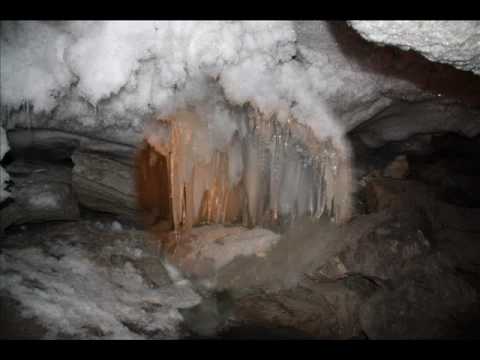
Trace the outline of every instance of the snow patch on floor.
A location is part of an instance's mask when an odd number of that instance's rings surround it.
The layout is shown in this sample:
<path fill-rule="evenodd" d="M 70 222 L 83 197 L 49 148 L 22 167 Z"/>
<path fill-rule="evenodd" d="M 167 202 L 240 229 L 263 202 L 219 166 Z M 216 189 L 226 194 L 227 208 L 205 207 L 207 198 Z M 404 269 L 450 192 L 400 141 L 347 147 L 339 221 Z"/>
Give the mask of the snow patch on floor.
<path fill-rule="evenodd" d="M 146 256 L 145 251 L 134 246 L 129 246 L 123 241 L 117 241 L 101 249 L 102 256 L 108 258 L 115 256 L 124 259 L 113 264 L 102 263 L 96 254 L 80 243 L 58 240 L 49 240 L 40 246 L 10 249 L 4 249 L 0 255 L 0 291 L 5 291 L 21 303 L 23 317 L 35 317 L 48 329 L 47 338 L 69 337 L 88 339 L 139 339 L 152 338 L 163 339 L 180 337 L 179 327 L 183 319 L 178 309 L 192 307 L 200 303 L 200 297 L 188 286 L 182 286 L 175 284 L 158 287 L 147 281 L 142 272 L 135 264 L 136 260 Z"/>

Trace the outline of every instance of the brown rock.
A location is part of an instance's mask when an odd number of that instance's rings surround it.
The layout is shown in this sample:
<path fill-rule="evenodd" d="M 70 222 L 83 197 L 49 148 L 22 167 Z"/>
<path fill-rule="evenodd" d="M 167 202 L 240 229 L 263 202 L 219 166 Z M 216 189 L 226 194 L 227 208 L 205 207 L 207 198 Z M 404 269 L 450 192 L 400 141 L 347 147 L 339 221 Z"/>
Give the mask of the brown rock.
<path fill-rule="evenodd" d="M 409 164 L 407 159 L 405 155 L 398 155 L 385 169 L 383 175 L 386 177 L 397 179 L 403 179 L 407 177 L 409 173 Z"/>

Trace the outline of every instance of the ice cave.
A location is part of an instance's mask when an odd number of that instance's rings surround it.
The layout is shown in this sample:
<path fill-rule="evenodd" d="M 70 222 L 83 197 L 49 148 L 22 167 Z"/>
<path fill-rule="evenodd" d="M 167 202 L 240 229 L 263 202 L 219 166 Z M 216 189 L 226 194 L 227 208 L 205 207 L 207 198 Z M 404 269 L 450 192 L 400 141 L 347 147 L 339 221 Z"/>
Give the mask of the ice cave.
<path fill-rule="evenodd" d="M 480 337 L 480 91 L 480 21 L 0 21 L 0 339 L 364 339 L 471 339 Z"/>

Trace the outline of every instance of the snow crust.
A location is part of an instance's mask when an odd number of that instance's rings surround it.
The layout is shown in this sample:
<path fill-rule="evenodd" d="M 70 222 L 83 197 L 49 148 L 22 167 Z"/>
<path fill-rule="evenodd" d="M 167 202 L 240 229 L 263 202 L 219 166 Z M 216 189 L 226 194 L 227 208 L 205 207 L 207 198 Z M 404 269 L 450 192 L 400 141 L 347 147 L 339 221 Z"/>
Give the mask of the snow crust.
<path fill-rule="evenodd" d="M 191 307 L 200 303 L 200 298 L 190 287 L 171 283 L 161 287 L 151 285 L 137 265 L 149 255 L 143 249 L 124 237 L 94 251 L 74 237 L 50 240 L 43 244 L 21 248 L 4 249 L 0 255 L 0 291 L 4 291 L 21 303 L 22 317 L 33 317 L 48 329 L 47 338 L 69 337 L 95 339 L 111 339 L 178 338 L 179 334 L 179 325 L 184 320 L 178 309 Z M 118 258 L 113 267 L 98 259 Z"/>
<path fill-rule="evenodd" d="M 54 111 L 62 118 L 76 117 L 90 127 L 96 122 L 95 111 L 107 112 L 112 124 L 127 118 L 131 126 L 141 126 L 147 114 L 169 115 L 183 108 L 208 102 L 213 104 L 209 109 L 212 127 L 220 127 L 228 132 L 232 132 L 232 123 L 228 121 L 231 115 L 214 105 L 219 102 L 237 105 L 251 104 L 265 114 L 276 114 L 281 121 L 287 121 L 290 116 L 311 126 L 319 137 L 334 135 L 339 131 L 321 97 L 322 80 L 311 75 L 310 68 L 293 58 L 296 54 L 296 34 L 292 23 L 279 21 L 199 21 L 69 21 L 45 22 L 28 21 L 24 22 L 2 22 L 1 48 L 1 95 L 4 105 L 16 109 L 23 107 L 37 113 Z"/>

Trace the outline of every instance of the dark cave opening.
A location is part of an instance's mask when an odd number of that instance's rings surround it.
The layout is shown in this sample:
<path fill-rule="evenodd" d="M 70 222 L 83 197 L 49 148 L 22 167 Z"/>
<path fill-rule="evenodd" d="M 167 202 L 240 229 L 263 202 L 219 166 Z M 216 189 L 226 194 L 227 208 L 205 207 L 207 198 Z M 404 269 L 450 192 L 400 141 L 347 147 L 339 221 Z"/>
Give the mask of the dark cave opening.
<path fill-rule="evenodd" d="M 353 146 L 354 156 L 356 158 L 357 176 L 362 177 L 368 172 L 374 172 L 390 178 L 395 178 L 400 181 L 404 180 L 417 181 L 423 183 L 432 189 L 438 199 L 459 207 L 472 208 L 480 208 L 480 191 L 477 185 L 480 178 L 480 167 L 477 159 L 480 154 L 480 137 L 469 138 L 455 133 L 445 132 L 441 133 L 433 133 L 417 134 L 401 141 L 391 141 L 378 148 L 368 148 L 355 134 L 351 136 Z M 396 174 L 387 174 L 389 164 L 399 167 Z M 362 196 L 361 190 L 357 196 Z"/>
<path fill-rule="evenodd" d="M 168 231 L 173 229 L 173 225 L 172 208 L 171 204 L 172 198 L 170 190 L 170 184 L 168 166 L 166 157 L 156 151 L 152 146 L 145 142 L 139 151 L 136 157 L 135 172 L 135 180 L 138 205 L 146 226 L 156 232 Z"/>

